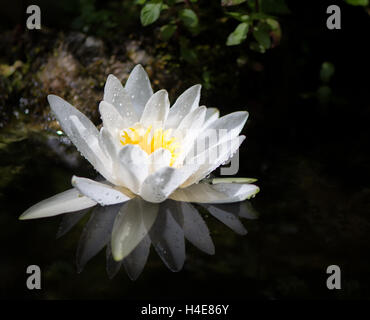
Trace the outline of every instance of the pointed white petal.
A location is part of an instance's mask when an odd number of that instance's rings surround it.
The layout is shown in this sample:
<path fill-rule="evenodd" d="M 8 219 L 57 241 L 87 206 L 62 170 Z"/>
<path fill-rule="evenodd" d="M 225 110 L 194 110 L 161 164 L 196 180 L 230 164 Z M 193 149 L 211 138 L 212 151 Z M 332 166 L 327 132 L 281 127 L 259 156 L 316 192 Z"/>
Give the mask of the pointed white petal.
<path fill-rule="evenodd" d="M 146 104 L 140 120 L 141 124 L 145 127 L 149 127 L 151 124 L 154 128 L 158 127 L 162 127 L 167 117 L 169 109 L 170 103 L 168 98 L 168 94 L 166 90 L 160 90 L 153 94 L 150 98 Z"/>
<path fill-rule="evenodd" d="M 119 142 L 115 144 L 115 143 L 112 136 L 108 130 L 106 128 L 102 127 L 100 130 L 98 140 L 100 147 L 106 155 L 111 161 L 112 161 L 113 165 L 117 158 L 117 149 L 116 145 L 120 144 L 120 142 Z"/>
<path fill-rule="evenodd" d="M 101 101 L 99 107 L 99 112 L 100 112 L 103 123 L 104 128 L 105 128 L 110 131 L 110 133 L 114 136 L 116 136 L 118 132 L 119 131 L 130 126 L 130 123 L 125 121 L 122 117 L 121 115 L 116 108 L 111 104 L 105 101 Z"/>
<path fill-rule="evenodd" d="M 147 201 L 155 203 L 159 203 L 162 202 L 176 189 L 196 170 L 196 167 L 187 167 L 185 166 L 181 168 L 165 167 L 160 169 L 146 178 L 143 183 L 140 192 L 141 197 Z"/>
<path fill-rule="evenodd" d="M 83 124 L 76 116 L 72 115 L 70 118 L 72 136 L 73 138 L 70 137 L 72 141 L 81 153 L 93 166 L 98 172 L 108 180 L 111 181 L 112 179 L 111 173 L 112 163 L 111 159 L 109 158 L 101 148 L 99 142 L 99 134 L 97 130 L 93 132 L 89 131 Z"/>
<path fill-rule="evenodd" d="M 176 160 L 174 165 L 182 164 L 184 159 L 188 152 L 193 146 L 195 140 L 199 134 L 203 125 L 206 112 L 206 107 L 202 106 L 204 107 L 199 107 L 194 110 L 186 116 L 184 118 L 181 122 L 178 128 L 174 131 L 173 136 L 177 138 L 181 141 L 181 153 Z"/>
<path fill-rule="evenodd" d="M 154 173 L 155 172 L 163 167 L 167 167 L 170 165 L 171 157 L 171 152 L 168 150 L 163 148 L 159 148 L 149 155 L 149 159 L 150 173 Z"/>
<path fill-rule="evenodd" d="M 137 145 L 125 145 L 121 150 L 118 155 L 118 157 L 120 164 L 118 171 L 119 178 L 122 184 L 136 194 L 138 194 L 141 186 L 143 182 L 148 175 L 149 169 L 149 161 L 147 153 L 143 150 Z"/>
<path fill-rule="evenodd" d="M 221 118 L 217 119 L 207 126 L 207 128 L 202 131 L 195 140 L 191 147 L 188 151 L 186 156 L 187 158 L 196 156 L 197 155 L 205 150 L 218 146 L 226 141 L 232 141 L 233 137 L 235 139 L 242 129 L 248 117 L 248 113 L 244 111 L 240 111 L 229 114 Z"/>
<path fill-rule="evenodd" d="M 128 201 L 130 197 L 122 192 L 107 184 L 98 182 L 87 178 L 83 178 L 74 176 L 72 178 L 72 185 L 77 189 L 84 195 L 88 197 L 103 206 L 115 204 Z"/>
<path fill-rule="evenodd" d="M 197 84 L 189 88 L 180 95 L 173 106 L 170 109 L 167 121 L 166 122 L 166 128 L 177 128 L 177 127 L 185 116 L 197 107 L 199 106 L 200 95 L 201 85 Z"/>
<path fill-rule="evenodd" d="M 203 130 L 207 129 L 207 128 L 219 118 L 219 110 L 216 108 L 207 108 L 206 112 L 205 119 L 203 126 Z"/>
<path fill-rule="evenodd" d="M 137 65 L 132 71 L 126 83 L 125 88 L 131 98 L 134 108 L 138 116 L 140 117 L 142 113 L 147 102 L 153 93 L 151 86 L 150 81 L 146 72 L 141 65 Z"/>
<path fill-rule="evenodd" d="M 203 125 L 206 113 L 206 108 L 207 107 L 203 106 L 201 107 L 197 107 L 183 118 L 179 125 L 178 130 L 183 131 L 187 130 L 188 132 L 186 133 L 191 133 L 193 130 L 196 131 L 203 127 L 201 126 Z"/>
<path fill-rule="evenodd" d="M 181 187 L 184 188 L 198 182 L 222 164 L 229 160 L 237 151 L 240 145 L 244 140 L 246 136 L 240 136 L 235 138 L 221 143 L 213 146 L 212 148 L 206 150 L 202 153 L 198 154 L 190 159 L 185 159 L 185 163 L 189 165 L 199 164 L 199 169 L 187 179 Z"/>
<path fill-rule="evenodd" d="M 139 118 L 134 109 L 129 93 L 123 87 L 121 83 L 113 74 L 108 76 L 107 81 L 105 85 L 104 92 L 104 96 L 103 100 L 113 105 L 121 115 L 125 122 L 125 125 L 128 127 L 132 126 L 134 123 L 138 122 Z M 123 127 L 122 129 L 127 127 Z"/>
<path fill-rule="evenodd" d="M 147 234 L 152 226 L 158 214 L 158 205 L 146 202 L 137 197 L 129 201 L 121 207 L 120 211 L 115 220 L 112 233 L 111 248 L 112 246 L 112 255 L 116 261 L 122 260 L 130 254 Z"/>
<path fill-rule="evenodd" d="M 58 194 L 54 196 L 44 200 L 38 203 L 31 207 L 22 214 L 18 219 L 22 220 L 40 218 L 53 216 L 58 215 L 64 213 L 77 211 L 91 207 L 98 203 L 80 194 L 80 192 L 74 188 Z"/>
<path fill-rule="evenodd" d="M 221 130 L 223 129 L 228 131 L 230 136 L 233 137 L 237 136 L 241 131 L 245 124 L 248 118 L 248 112 L 244 111 L 237 111 L 239 112 L 234 112 L 226 115 L 220 118 L 219 118 L 215 121 L 209 126 L 209 129 L 217 130 Z"/>
<path fill-rule="evenodd" d="M 191 202 L 202 203 L 228 203 L 237 202 L 252 198 L 256 194 L 259 192 L 258 186 L 251 184 L 222 184 L 213 185 L 205 183 L 199 183 L 186 188 L 181 189 L 177 189 L 174 193 L 171 194 L 170 198 L 177 201 Z"/>
<path fill-rule="evenodd" d="M 82 154 L 94 167 L 98 171 L 107 178 L 109 178 L 109 172 L 104 168 L 106 159 L 98 143 L 98 131 L 94 125 L 86 116 L 60 97 L 53 95 L 49 95 L 48 100 L 52 110 L 53 111 L 63 130 L 66 133 L 73 143 Z"/>

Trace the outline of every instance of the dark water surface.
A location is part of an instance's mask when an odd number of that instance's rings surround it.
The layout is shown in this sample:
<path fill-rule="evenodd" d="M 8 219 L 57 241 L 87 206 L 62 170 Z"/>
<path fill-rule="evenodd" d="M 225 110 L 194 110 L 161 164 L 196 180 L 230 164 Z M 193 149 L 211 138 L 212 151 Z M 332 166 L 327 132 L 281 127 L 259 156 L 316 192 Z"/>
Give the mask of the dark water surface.
<path fill-rule="evenodd" d="M 83 160 L 66 165 L 50 147 L 51 141 L 34 135 L 24 140 L 13 142 L 1 152 L 2 162 L 8 162 L 9 169 L 3 172 L 3 177 L 13 174 L 12 181 L 1 191 L 1 239 L 3 256 L 1 266 L 2 279 L 1 293 L 4 298 L 42 298 L 49 299 L 72 298 L 171 298 L 196 297 L 259 298 L 351 298 L 368 296 L 369 280 L 368 272 L 369 260 L 368 223 L 366 207 L 370 190 L 365 190 L 355 198 L 347 198 L 347 187 L 339 186 L 320 174 L 319 164 L 302 159 L 285 158 L 288 163 L 283 165 L 268 179 L 260 179 L 261 192 L 251 202 L 260 217 L 256 220 L 243 219 L 242 221 L 249 233 L 244 236 L 238 235 L 210 215 L 201 213 L 209 227 L 216 249 L 216 254 L 210 256 L 203 253 L 186 241 L 186 259 L 184 268 L 180 272 L 174 273 L 167 269 L 152 248 L 148 261 L 142 275 L 134 282 L 129 279 L 123 269 L 111 280 L 106 276 L 105 249 L 91 260 L 79 275 L 76 270 L 76 253 L 78 242 L 89 215 L 84 216 L 72 230 L 60 238 L 55 238 L 62 217 L 23 221 L 16 220 L 18 216 L 31 205 L 43 199 L 68 188 L 72 174 L 95 176 Z M 42 291 L 30 291 L 26 289 L 26 267 L 32 264 L 40 266 L 42 273 Z M 333 264 L 340 265 L 342 272 L 342 290 L 330 291 L 326 288 L 326 267 Z M 249 152 L 241 152 L 241 159 L 246 156 Z"/>
<path fill-rule="evenodd" d="M 370 16 L 365 8 L 343 5 L 343 30 L 330 31 L 325 26 L 326 8 L 316 5 L 301 8 L 296 1 L 288 1 L 292 14 L 281 19 L 283 36 L 281 44 L 263 55 L 248 51 L 246 65 L 236 65 L 239 51 L 227 47 L 220 57 L 210 57 L 217 51 L 209 48 L 210 58 L 199 62 L 200 66 L 186 64 L 183 60 L 172 57 L 177 73 L 168 74 L 155 64 L 160 57 L 152 57 L 153 36 L 138 29 L 131 37 L 130 48 L 140 39 L 146 39 L 132 51 L 140 51 L 137 55 L 127 54 L 122 43 L 103 38 L 94 49 L 83 47 L 86 35 L 63 29 L 66 34 L 59 34 L 58 23 L 38 34 L 22 31 L 11 23 L 1 32 L 0 55 L 1 70 L 9 71 L 18 59 L 22 63 L 11 76 L 0 75 L 0 297 L 30 299 L 128 298 L 132 299 L 189 298 L 228 298 L 245 299 L 318 298 L 341 299 L 370 298 L 370 142 L 369 68 L 367 42 Z M 61 216 L 19 222 L 18 217 L 28 208 L 39 201 L 70 188 L 72 175 L 95 178 L 96 174 L 63 135 L 57 135 L 58 126 L 50 117 L 46 97 L 50 93 L 56 93 L 76 105 L 98 124 L 97 108 L 107 74 L 118 72 L 123 78 L 138 58 L 145 56 L 143 65 L 153 72 L 156 91 L 161 85 L 170 91 L 171 99 L 188 86 L 202 81 L 202 66 L 209 68 L 214 87 L 203 86 L 201 103 L 211 107 L 219 107 L 222 115 L 239 110 L 249 110 L 250 117 L 243 132 L 247 137 L 241 147 L 239 177 L 255 177 L 261 192 L 250 202 L 259 219 L 240 219 L 249 233 L 243 236 L 237 234 L 205 211 L 200 212 L 210 230 L 215 246 L 215 255 L 206 255 L 186 241 L 186 262 L 181 272 L 170 272 L 152 248 L 145 269 L 137 281 L 131 281 L 123 269 L 111 280 L 107 277 L 105 249 L 90 260 L 81 273 L 77 273 L 76 254 L 78 243 L 90 214 L 83 217 L 68 233 L 56 239 Z M 26 267 L 32 264 L 40 266 L 42 273 L 42 290 L 28 290 L 26 286 Z M 339 265 L 343 281 L 341 290 L 328 290 L 326 286 L 328 265 Z M 324 82 L 322 75 L 328 64 L 336 69 L 330 80 Z M 64 20 L 63 15 L 56 22 Z"/>

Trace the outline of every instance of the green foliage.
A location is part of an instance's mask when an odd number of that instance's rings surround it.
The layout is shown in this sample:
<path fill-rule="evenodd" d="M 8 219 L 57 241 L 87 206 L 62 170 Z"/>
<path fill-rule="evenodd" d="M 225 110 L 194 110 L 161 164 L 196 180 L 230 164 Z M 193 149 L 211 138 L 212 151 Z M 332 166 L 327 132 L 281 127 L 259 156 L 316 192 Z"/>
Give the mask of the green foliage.
<path fill-rule="evenodd" d="M 143 26 L 146 26 L 153 23 L 159 18 L 162 7 L 162 2 L 158 2 L 160 3 L 151 3 L 145 4 L 141 11 L 140 15 L 140 19 Z"/>
<path fill-rule="evenodd" d="M 109 30 L 115 27 L 117 24 L 112 17 L 112 10 L 97 10 L 95 4 L 95 0 L 80 0 L 79 2 L 81 14 L 74 22 L 72 26 L 78 29 L 82 29 L 85 31 L 89 31 L 95 28 L 100 31 L 96 34 L 104 34 Z"/>
<path fill-rule="evenodd" d="M 182 21 L 183 22 L 185 27 L 187 27 L 190 31 L 194 32 L 198 26 L 199 20 L 198 22 L 198 18 L 194 11 L 191 9 L 183 9 L 179 11 L 179 17 Z"/>
<path fill-rule="evenodd" d="M 346 0 L 346 4 L 347 3 L 351 5 L 358 6 L 367 6 L 369 4 L 369 0 Z"/>
<path fill-rule="evenodd" d="M 232 46 L 237 45 L 244 41 L 246 39 L 249 28 L 249 27 L 248 23 L 244 22 L 241 22 L 236 28 L 228 37 L 226 44 L 228 46 Z"/>
<path fill-rule="evenodd" d="M 236 0 L 224 0 L 206 6 L 204 2 L 193 0 L 136 0 L 135 3 L 141 7 L 140 21 L 143 26 L 148 26 L 157 21 L 156 25 L 159 29 L 160 39 L 166 42 L 171 41 L 175 44 L 177 42 L 180 53 L 182 59 L 190 63 L 196 63 L 202 46 L 189 45 L 199 42 L 191 38 L 207 39 L 210 34 L 217 34 L 221 44 L 225 46 L 236 47 L 245 43 L 247 48 L 257 52 L 262 53 L 274 47 L 280 42 L 281 32 L 278 15 L 290 13 L 284 0 L 260 0 L 256 1 Z"/>
<path fill-rule="evenodd" d="M 256 27 L 254 28 L 253 33 L 254 38 L 255 38 L 259 45 L 266 49 L 270 48 L 271 44 L 271 41 L 269 33 L 270 29 L 269 25 L 265 23 L 261 23 Z"/>
<path fill-rule="evenodd" d="M 177 26 L 173 24 L 169 24 L 162 26 L 160 30 L 161 32 L 161 37 L 164 41 L 168 41 L 172 36 L 176 30 L 177 28 Z"/>

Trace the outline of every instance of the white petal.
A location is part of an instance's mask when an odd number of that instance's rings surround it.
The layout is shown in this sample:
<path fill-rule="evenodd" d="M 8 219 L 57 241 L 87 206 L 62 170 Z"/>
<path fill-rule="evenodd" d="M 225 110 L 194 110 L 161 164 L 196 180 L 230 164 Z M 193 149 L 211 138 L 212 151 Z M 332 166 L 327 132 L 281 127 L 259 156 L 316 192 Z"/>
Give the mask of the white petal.
<path fill-rule="evenodd" d="M 221 130 L 223 129 L 228 131 L 231 137 L 236 137 L 234 136 L 240 135 L 239 134 L 244 126 L 248 118 L 248 112 L 244 111 L 237 111 L 239 112 L 234 112 L 226 115 L 218 119 L 212 123 L 209 127 L 209 129 L 217 130 Z"/>
<path fill-rule="evenodd" d="M 205 117 L 206 113 L 206 108 L 207 107 L 203 106 L 202 107 L 198 107 L 185 116 L 179 125 L 178 130 L 187 130 L 189 134 L 190 133 L 194 130 L 195 131 L 201 128 L 204 122 Z"/>
<path fill-rule="evenodd" d="M 148 175 L 149 169 L 149 162 L 147 153 L 143 150 L 137 145 L 125 145 L 121 150 L 118 155 L 118 157 L 120 164 L 118 171 L 119 178 L 122 184 L 128 188 L 137 195 L 143 182 Z"/>
<path fill-rule="evenodd" d="M 100 112 L 103 123 L 104 128 L 108 129 L 113 136 L 116 136 L 118 132 L 119 131 L 130 126 L 130 123 L 125 121 L 124 120 L 121 115 L 116 108 L 111 104 L 105 101 L 101 101 L 99 107 L 99 112 Z"/>
<path fill-rule="evenodd" d="M 139 118 L 134 109 L 129 93 L 123 87 L 121 83 L 115 76 L 111 74 L 107 79 L 104 90 L 104 96 L 103 100 L 115 106 L 115 107 L 125 121 L 125 124 L 129 127 L 133 125 L 134 123 L 138 122 Z"/>
<path fill-rule="evenodd" d="M 205 183 L 199 183 L 186 188 L 181 189 L 177 189 L 170 197 L 171 199 L 179 201 L 191 202 L 204 203 L 229 203 L 242 201 L 246 199 L 249 199 L 259 192 L 258 186 L 251 184 L 221 184 L 213 185 Z"/>
<path fill-rule="evenodd" d="M 49 95 L 48 100 L 52 110 L 53 111 L 63 130 L 66 133 L 73 143 L 82 154 L 94 167 L 99 172 L 108 179 L 109 177 L 109 173 L 105 168 L 105 162 L 106 158 L 103 153 L 98 143 L 98 131 L 94 125 L 86 116 L 60 97 L 53 95 Z"/>
<path fill-rule="evenodd" d="M 173 106 L 170 109 L 167 121 L 166 122 L 166 128 L 177 128 L 177 127 L 185 116 L 197 107 L 199 106 L 200 95 L 201 85 L 197 84 L 189 88 L 180 95 Z"/>
<path fill-rule="evenodd" d="M 203 151 L 206 149 L 210 149 L 226 141 L 230 140 L 234 138 L 239 134 L 243 127 L 248 117 L 248 113 L 244 111 L 240 111 L 229 114 L 221 118 L 217 119 L 208 125 L 206 129 L 203 128 L 204 131 L 198 135 L 192 146 L 188 151 L 186 156 L 187 158 L 195 156 L 199 154 L 199 150 Z"/>
<path fill-rule="evenodd" d="M 187 167 L 185 166 L 180 168 L 169 167 L 165 167 L 160 169 L 146 178 L 142 185 L 140 192 L 141 197 L 147 201 L 154 203 L 158 203 L 162 202 L 176 189 L 197 169 L 193 166 L 194 167 Z"/>
<path fill-rule="evenodd" d="M 193 175 L 189 177 L 181 187 L 183 188 L 191 185 L 198 182 L 222 164 L 229 160 L 235 153 L 238 149 L 240 145 L 244 140 L 246 136 L 240 136 L 233 139 L 220 143 L 189 159 L 184 160 L 186 164 L 191 165 L 198 164 L 199 168 Z"/>
<path fill-rule="evenodd" d="M 167 117 L 169 109 L 170 103 L 168 98 L 168 94 L 166 90 L 160 90 L 153 94 L 150 98 L 146 104 L 140 120 L 141 124 L 145 127 L 152 125 L 156 128 L 157 127 L 162 127 Z"/>
<path fill-rule="evenodd" d="M 128 201 L 131 197 L 116 189 L 107 184 L 101 183 L 90 179 L 73 176 L 72 179 L 72 185 L 77 189 L 84 195 L 88 197 L 103 206 L 115 204 Z"/>
<path fill-rule="evenodd" d="M 170 165 L 171 157 L 172 156 L 170 151 L 166 149 L 163 148 L 159 148 L 149 155 L 149 159 L 150 173 L 153 173 L 163 167 L 166 167 Z"/>
<path fill-rule="evenodd" d="M 134 108 L 138 116 L 140 117 L 142 113 L 147 102 L 153 93 L 151 86 L 150 81 L 146 72 L 141 65 L 137 65 L 132 71 L 126 83 L 125 88 L 131 98 Z"/>
<path fill-rule="evenodd" d="M 206 107 L 202 106 L 204 107 L 199 107 L 194 110 L 186 116 L 184 118 L 181 122 L 177 130 L 174 131 L 173 136 L 177 138 L 181 141 L 181 153 L 175 162 L 175 166 L 182 163 L 189 150 L 189 149 L 193 148 L 194 141 L 198 136 L 203 125 L 206 112 Z"/>
<path fill-rule="evenodd" d="M 152 226 L 158 214 L 158 205 L 154 204 L 148 203 L 139 198 L 134 198 L 123 205 L 114 223 L 112 234 L 112 240 L 111 244 L 113 257 L 117 261 L 124 259 L 125 257 L 129 255 L 146 235 Z"/>
<path fill-rule="evenodd" d="M 36 204 L 24 212 L 18 219 L 22 220 L 40 218 L 53 216 L 58 215 L 63 213 L 72 212 L 88 208 L 96 205 L 96 202 L 86 197 L 81 195 L 77 189 L 73 188 L 58 194 L 54 196 L 44 200 Z"/>
<path fill-rule="evenodd" d="M 111 181 L 112 179 L 111 171 L 112 167 L 112 161 L 105 153 L 101 148 L 99 142 L 99 133 L 95 128 L 96 132 L 92 132 L 87 129 L 80 120 L 80 119 L 73 115 L 70 118 L 72 136 L 73 138 L 70 137 L 72 141 L 81 153 L 93 166 L 98 172 L 108 180 Z"/>
<path fill-rule="evenodd" d="M 116 145 L 119 146 L 120 142 L 119 142 L 115 144 L 114 140 L 112 136 L 108 130 L 106 128 L 102 127 L 100 130 L 98 140 L 100 147 L 109 159 L 111 159 L 113 165 L 117 158 L 117 149 Z"/>
<path fill-rule="evenodd" d="M 219 110 L 216 108 L 207 108 L 206 112 L 205 119 L 203 126 L 203 130 L 207 129 L 209 126 L 219 118 Z"/>

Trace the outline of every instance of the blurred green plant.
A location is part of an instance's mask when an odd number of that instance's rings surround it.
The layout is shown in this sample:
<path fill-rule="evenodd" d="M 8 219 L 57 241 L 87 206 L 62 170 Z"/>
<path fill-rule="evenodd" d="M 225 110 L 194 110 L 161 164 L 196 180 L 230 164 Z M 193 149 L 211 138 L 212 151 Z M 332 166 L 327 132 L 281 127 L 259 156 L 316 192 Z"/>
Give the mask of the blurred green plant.
<path fill-rule="evenodd" d="M 141 24 L 146 27 L 155 23 L 160 26 L 159 30 L 161 39 L 165 42 L 177 41 L 180 47 L 180 53 L 182 58 L 191 63 L 195 63 L 199 54 L 197 47 L 191 46 L 191 38 L 197 37 L 201 38 L 206 37 L 212 33 L 223 35 L 226 27 L 230 30 L 228 35 L 224 38 L 219 40 L 227 46 L 231 46 L 248 45 L 251 50 L 261 53 L 276 46 L 280 42 L 281 34 L 280 24 L 277 17 L 279 15 L 289 14 L 290 12 L 284 0 L 257 0 L 253 1 L 239 0 L 219 0 L 218 4 L 195 0 L 137 0 L 133 2 L 141 7 L 140 18 Z M 210 17 L 215 20 L 210 22 Z"/>

